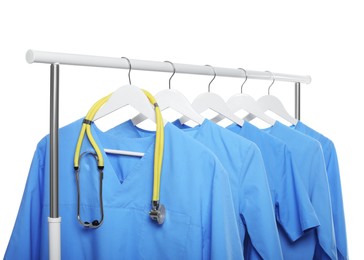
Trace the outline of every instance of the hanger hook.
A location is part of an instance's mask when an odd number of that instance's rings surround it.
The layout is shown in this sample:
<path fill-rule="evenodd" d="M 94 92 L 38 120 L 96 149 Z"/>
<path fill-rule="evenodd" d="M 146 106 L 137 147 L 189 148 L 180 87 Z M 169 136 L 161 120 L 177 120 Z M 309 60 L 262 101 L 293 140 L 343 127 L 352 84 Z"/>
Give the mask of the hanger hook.
<path fill-rule="evenodd" d="M 131 69 L 131 64 L 130 60 L 126 57 L 121 57 L 122 59 L 126 59 L 128 61 L 129 67 L 128 77 L 129 79 L 129 83 L 131 86 L 131 75 L 130 77 Z"/>
<path fill-rule="evenodd" d="M 270 71 L 265 71 L 271 74 L 271 78 L 273 78 L 273 80 L 269 87 L 268 88 L 268 95 L 270 95 L 270 89 L 275 82 L 275 78 L 274 74 Z"/>
<path fill-rule="evenodd" d="M 208 66 L 212 68 L 214 73 L 214 76 L 208 85 L 208 92 L 210 92 L 211 86 L 212 81 L 213 82 L 216 77 L 216 72 L 214 67 L 210 65 L 206 65 L 204 66 Z"/>
<path fill-rule="evenodd" d="M 176 71 L 175 67 L 173 63 L 169 61 L 163 61 L 171 64 L 173 68 L 173 72 L 169 79 L 169 89 L 171 89 L 171 80 L 174 75 Z"/>
<path fill-rule="evenodd" d="M 237 68 L 240 70 L 244 71 L 245 79 L 241 86 L 241 95 L 243 92 L 243 87 L 246 82 L 248 78 L 246 70 L 242 68 Z"/>

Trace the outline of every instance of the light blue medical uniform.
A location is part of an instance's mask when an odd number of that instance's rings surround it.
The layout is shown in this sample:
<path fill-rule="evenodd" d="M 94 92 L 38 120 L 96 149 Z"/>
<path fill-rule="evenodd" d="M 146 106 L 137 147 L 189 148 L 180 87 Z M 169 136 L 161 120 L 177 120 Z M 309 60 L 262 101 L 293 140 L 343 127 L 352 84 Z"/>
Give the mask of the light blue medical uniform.
<path fill-rule="evenodd" d="M 325 160 L 327 174 L 330 191 L 333 216 L 337 249 L 338 259 L 348 259 L 347 239 L 346 232 L 346 228 L 344 210 L 342 193 L 339 167 L 337 153 L 333 142 L 328 138 L 322 134 L 311 128 L 300 121 L 296 125 L 290 127 L 309 136 L 319 141 L 322 147 L 323 152 Z"/>
<path fill-rule="evenodd" d="M 281 239 L 288 240 L 281 243 L 293 245 L 307 231 L 318 226 L 319 222 L 316 215 L 305 187 L 302 181 L 298 168 L 292 158 L 291 153 L 286 146 L 284 142 L 275 137 L 264 132 L 248 122 L 244 122 L 242 126 L 234 124 L 228 127 L 228 129 L 254 142 L 259 148 L 262 154 L 268 178 L 272 196 L 272 201 L 275 208 L 276 218 L 281 235 Z M 289 259 L 285 251 L 285 247 L 281 247 L 285 259 Z M 300 253 L 298 249 L 297 258 Z"/>
<path fill-rule="evenodd" d="M 242 247 L 248 241 L 252 243 L 256 252 L 249 251 L 245 252 L 246 259 L 282 259 L 282 256 L 278 233 L 275 221 L 274 210 L 272 206 L 270 192 L 264 165 L 260 151 L 255 144 L 215 124 L 208 120 L 204 120 L 202 124 L 193 128 L 184 129 L 184 132 L 203 144 L 213 152 L 217 156 L 228 173 L 232 191 L 241 237 Z M 146 131 L 139 128 L 135 127 L 131 121 L 127 122 L 107 131 L 116 135 L 123 133 L 132 136 L 146 136 L 150 135 L 150 131 Z M 181 127 L 178 120 L 174 123 Z"/>
<path fill-rule="evenodd" d="M 165 136 L 164 153 L 161 182 L 160 201 L 166 208 L 166 219 L 162 226 L 150 219 L 149 212 L 151 205 L 153 178 L 154 136 L 139 138 L 129 138 L 102 133 L 94 124 L 91 125 L 92 133 L 101 150 L 105 148 L 144 152 L 143 158 L 103 153 L 105 161 L 103 184 L 104 222 L 98 229 L 87 229 L 80 225 L 77 219 L 77 192 L 73 161 L 76 144 L 83 118 L 60 129 L 59 136 L 59 207 L 62 220 L 61 231 L 62 259 L 232 259 L 243 259 L 229 181 L 227 174 L 218 160 L 208 149 L 168 123 L 165 127 Z M 48 259 L 48 225 L 47 220 L 49 213 L 49 135 L 40 141 L 35 152 L 18 215 L 4 259 Z M 81 204 L 81 214 L 84 221 L 99 219 L 100 213 L 98 192 L 99 178 L 96 162 L 91 155 L 85 155 L 81 160 L 80 166 Z M 86 138 L 81 151 L 94 151 Z"/>
<path fill-rule="evenodd" d="M 314 259 L 315 247 L 320 247 L 325 252 L 319 259 L 337 259 L 337 253 L 334 228 L 331 205 L 331 200 L 323 152 L 320 143 L 314 139 L 290 128 L 277 121 L 273 126 L 264 130 L 270 134 L 284 141 L 291 152 L 294 160 L 299 168 L 303 182 L 309 195 L 320 224 L 316 229 L 306 233 L 303 237 L 293 244 L 282 242 L 287 240 L 281 240 L 282 244 L 282 249 L 286 254 L 292 251 L 292 255 L 287 257 L 287 259 L 297 259 L 297 252 L 299 252 L 300 259 Z M 320 249 L 315 249 L 319 251 Z"/>

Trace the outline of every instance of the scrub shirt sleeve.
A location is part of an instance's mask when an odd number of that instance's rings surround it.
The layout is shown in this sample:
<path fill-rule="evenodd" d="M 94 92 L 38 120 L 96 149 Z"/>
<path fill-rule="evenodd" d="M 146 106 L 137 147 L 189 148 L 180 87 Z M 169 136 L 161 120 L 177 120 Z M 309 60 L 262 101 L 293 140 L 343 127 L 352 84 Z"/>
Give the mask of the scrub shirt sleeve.
<path fill-rule="evenodd" d="M 311 167 L 310 174 L 311 172 L 310 180 L 312 189 L 311 196 L 311 201 L 315 209 L 317 215 L 321 225 L 317 228 L 318 241 L 323 253 L 320 258 L 324 259 L 328 257 L 328 259 L 337 259 L 337 252 L 336 243 L 333 220 L 329 187 L 324 158 L 321 146 L 319 142 L 316 151 L 312 154 Z M 316 252 L 320 252 L 321 250 L 317 249 L 315 253 L 317 257 Z"/>
<path fill-rule="evenodd" d="M 328 149 L 325 154 L 328 154 L 327 158 L 325 157 L 329 184 L 333 214 L 335 233 L 338 255 L 339 259 L 348 259 L 347 241 L 345 219 L 342 191 L 341 185 L 339 165 L 336 150 L 334 145 L 331 141 L 326 149 Z"/>
<path fill-rule="evenodd" d="M 243 221 L 246 226 L 249 236 L 253 246 L 262 259 L 283 259 L 279 237 L 272 202 L 270 190 L 265 169 L 264 164 L 260 150 L 256 145 L 252 144 L 251 148 L 244 158 L 244 162 L 242 172 L 244 172 L 243 177 L 240 181 L 239 197 L 241 198 L 240 207 L 240 213 Z"/>
<path fill-rule="evenodd" d="M 236 218 L 228 176 L 225 170 L 218 160 L 216 159 L 214 178 L 212 184 L 212 189 L 210 205 L 208 207 L 208 213 L 210 226 L 205 233 L 205 239 L 203 251 L 203 259 L 243 259 L 243 255 L 240 240 Z"/>
<path fill-rule="evenodd" d="M 41 244 L 40 246 L 42 225 L 47 225 L 47 220 L 41 220 L 42 207 L 41 204 L 43 197 L 42 183 L 43 181 L 42 177 L 43 173 L 44 165 L 42 153 L 38 145 L 38 147 L 33 157 L 21 203 L 16 220 L 8 246 L 3 259 L 40 259 Z"/>
<path fill-rule="evenodd" d="M 285 146 L 283 151 L 284 151 L 283 171 L 282 177 L 277 186 L 276 198 L 277 220 L 289 237 L 292 242 L 296 241 L 298 239 L 308 230 L 316 227 L 320 224 L 310 200 L 309 196 L 300 176 L 299 170 L 292 158 L 291 153 Z"/>

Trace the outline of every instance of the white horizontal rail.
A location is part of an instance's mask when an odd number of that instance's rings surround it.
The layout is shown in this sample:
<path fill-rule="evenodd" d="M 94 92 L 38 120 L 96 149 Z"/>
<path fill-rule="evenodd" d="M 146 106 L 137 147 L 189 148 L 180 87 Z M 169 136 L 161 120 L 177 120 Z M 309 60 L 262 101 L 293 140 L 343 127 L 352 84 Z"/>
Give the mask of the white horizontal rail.
<path fill-rule="evenodd" d="M 114 68 L 129 69 L 129 64 L 126 59 L 109 57 L 87 55 L 60 53 L 39 51 L 33 50 L 28 50 L 26 54 L 26 59 L 28 63 L 45 63 L 49 64 L 56 63 L 68 65 L 86 66 L 99 67 Z M 156 61 L 134 60 L 130 59 L 132 70 L 140 70 L 166 72 L 173 72 L 173 69 L 170 63 Z M 200 65 L 191 65 L 187 64 L 173 63 L 176 73 L 190 74 L 207 75 L 213 76 L 214 73 L 211 67 Z M 306 76 L 278 73 L 273 73 L 276 81 L 297 82 L 309 84 L 311 81 L 311 76 Z M 243 71 L 239 69 L 226 68 L 218 67 L 214 67 L 217 76 L 228 77 L 235 77 L 244 78 L 245 76 Z M 272 74 L 268 72 L 246 70 L 249 79 L 257 79 L 272 80 Z"/>

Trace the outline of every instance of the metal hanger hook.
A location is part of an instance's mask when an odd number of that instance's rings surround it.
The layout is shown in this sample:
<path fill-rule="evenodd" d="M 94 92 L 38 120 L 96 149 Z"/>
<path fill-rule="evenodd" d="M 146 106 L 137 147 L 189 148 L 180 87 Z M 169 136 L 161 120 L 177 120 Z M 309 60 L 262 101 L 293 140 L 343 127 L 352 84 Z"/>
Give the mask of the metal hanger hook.
<path fill-rule="evenodd" d="M 214 67 L 210 65 L 206 65 L 204 66 L 208 66 L 212 68 L 214 73 L 214 76 L 208 85 L 208 92 L 210 92 L 211 86 L 212 81 L 213 82 L 216 77 L 216 72 Z"/>
<path fill-rule="evenodd" d="M 245 79 L 241 86 L 241 95 L 243 92 L 243 87 L 246 82 L 248 78 L 246 70 L 242 68 L 237 68 L 240 70 L 244 71 Z"/>
<path fill-rule="evenodd" d="M 175 67 L 173 63 L 169 61 L 163 61 L 171 64 L 173 68 L 173 72 L 169 79 L 169 89 L 171 89 L 171 80 L 173 76 L 174 76 L 176 71 Z"/>
<path fill-rule="evenodd" d="M 270 95 L 270 89 L 275 82 L 275 77 L 273 73 L 269 71 L 265 71 L 271 74 L 271 78 L 273 78 L 273 80 L 269 87 L 268 88 L 268 95 Z"/>
<path fill-rule="evenodd" d="M 128 61 L 129 67 L 128 77 L 129 79 L 129 83 L 131 86 L 131 75 L 130 77 L 131 69 L 132 69 L 130 60 L 126 57 L 121 57 L 122 59 L 126 59 Z"/>

